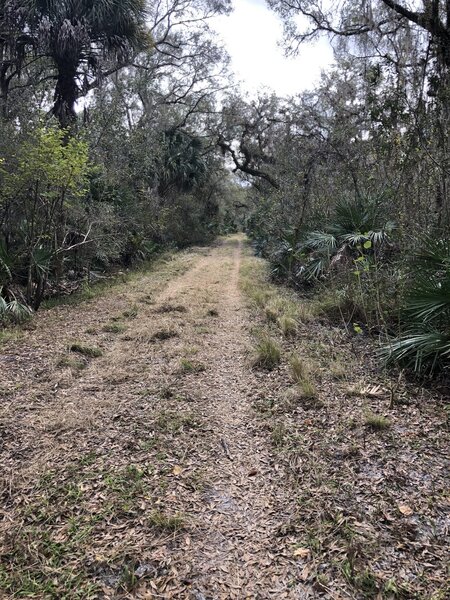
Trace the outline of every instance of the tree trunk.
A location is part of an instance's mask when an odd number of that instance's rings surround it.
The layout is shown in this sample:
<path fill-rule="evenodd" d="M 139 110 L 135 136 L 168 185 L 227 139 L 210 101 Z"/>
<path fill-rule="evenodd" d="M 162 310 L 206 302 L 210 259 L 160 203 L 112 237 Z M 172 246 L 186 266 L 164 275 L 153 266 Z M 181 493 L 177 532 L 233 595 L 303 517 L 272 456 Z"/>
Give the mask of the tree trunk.
<path fill-rule="evenodd" d="M 54 102 L 52 113 L 55 115 L 63 129 L 69 128 L 76 122 L 76 114 L 75 107 L 79 94 L 79 89 L 77 83 L 77 74 L 76 67 L 65 63 L 57 64 L 58 74 L 55 91 Z"/>

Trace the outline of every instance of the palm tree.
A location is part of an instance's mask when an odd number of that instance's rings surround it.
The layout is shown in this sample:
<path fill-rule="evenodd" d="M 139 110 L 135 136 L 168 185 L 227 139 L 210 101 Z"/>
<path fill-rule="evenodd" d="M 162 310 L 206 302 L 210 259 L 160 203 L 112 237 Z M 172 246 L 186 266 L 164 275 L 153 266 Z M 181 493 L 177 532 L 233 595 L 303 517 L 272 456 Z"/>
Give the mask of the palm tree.
<path fill-rule="evenodd" d="M 196 186 L 201 184 L 204 180 L 207 172 L 207 166 L 203 154 L 203 146 L 202 142 L 199 138 L 181 130 L 169 130 L 165 132 L 163 143 L 163 153 L 161 162 L 158 169 L 159 173 L 159 190 L 162 195 L 172 186 L 181 192 L 189 193 Z"/>
<path fill-rule="evenodd" d="M 28 7 L 29 27 L 34 38 L 37 51 L 51 61 L 56 70 L 55 77 L 56 81 L 54 97 L 53 113 L 58 119 L 63 128 L 68 127 L 76 118 L 75 106 L 79 97 L 87 92 L 92 86 L 92 78 L 98 81 L 102 74 L 101 64 L 107 59 L 112 59 L 113 64 L 110 73 L 127 64 L 134 53 L 150 46 L 150 37 L 145 25 L 146 9 L 145 0 L 24 0 L 24 4 Z"/>

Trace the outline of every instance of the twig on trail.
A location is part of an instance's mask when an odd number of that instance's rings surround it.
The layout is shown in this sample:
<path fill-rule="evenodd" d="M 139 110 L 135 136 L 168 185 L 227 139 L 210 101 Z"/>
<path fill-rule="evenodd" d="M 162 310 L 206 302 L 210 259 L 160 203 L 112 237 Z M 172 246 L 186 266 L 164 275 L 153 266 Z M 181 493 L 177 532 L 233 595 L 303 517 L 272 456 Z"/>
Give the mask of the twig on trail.
<path fill-rule="evenodd" d="M 221 438 L 221 444 L 227 457 L 230 461 L 233 461 L 233 457 L 231 456 L 227 442 L 223 439 L 225 438 Z"/>

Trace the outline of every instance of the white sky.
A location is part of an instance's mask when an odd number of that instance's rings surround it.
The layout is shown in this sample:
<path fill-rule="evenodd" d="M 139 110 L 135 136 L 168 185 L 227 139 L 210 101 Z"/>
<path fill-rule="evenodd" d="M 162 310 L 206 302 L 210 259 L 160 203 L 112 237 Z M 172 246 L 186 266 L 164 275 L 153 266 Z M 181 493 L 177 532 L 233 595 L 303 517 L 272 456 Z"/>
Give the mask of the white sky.
<path fill-rule="evenodd" d="M 283 55 L 283 50 L 278 44 L 282 38 L 282 24 L 276 14 L 268 9 L 264 0 L 234 0 L 235 11 L 228 17 L 220 17 L 215 20 L 213 26 L 224 40 L 225 47 L 231 57 L 233 69 L 243 89 L 251 93 L 255 92 L 260 88 L 268 88 L 273 90 L 279 95 L 291 95 L 313 87 L 319 78 L 321 70 L 327 67 L 333 60 L 332 48 L 324 36 L 319 42 L 305 44 L 297 58 L 288 59 Z"/>

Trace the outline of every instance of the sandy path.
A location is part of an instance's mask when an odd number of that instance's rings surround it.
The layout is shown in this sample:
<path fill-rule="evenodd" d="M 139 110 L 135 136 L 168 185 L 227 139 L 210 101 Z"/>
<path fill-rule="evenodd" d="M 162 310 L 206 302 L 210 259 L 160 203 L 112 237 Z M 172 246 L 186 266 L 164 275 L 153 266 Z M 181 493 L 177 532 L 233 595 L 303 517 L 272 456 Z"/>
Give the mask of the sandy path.
<path fill-rule="evenodd" d="M 251 398 L 264 392 L 248 365 L 249 318 L 238 287 L 241 252 L 241 239 L 232 238 L 212 249 L 190 257 L 187 271 L 179 276 L 143 277 L 127 290 L 126 302 L 112 293 L 88 307 L 64 309 L 55 323 L 48 313 L 26 340 L 4 354 L 2 363 L 13 367 L 2 372 L 7 398 L 0 422 L 3 475 L 2 547 L 4 562 L 16 570 L 19 559 L 13 551 L 22 543 L 15 532 L 27 533 L 28 522 L 23 509 L 44 496 L 65 488 L 75 480 L 73 465 L 77 459 L 76 484 L 83 491 L 73 508 L 65 497 L 63 510 L 47 509 L 45 532 L 67 541 L 65 518 L 70 511 L 81 521 L 95 514 L 98 518 L 81 547 L 71 545 L 60 567 L 81 572 L 79 587 L 88 581 L 100 585 L 99 595 L 80 595 L 86 598 L 191 598 L 197 600 L 257 598 L 310 598 L 299 582 L 299 561 L 293 558 L 293 541 L 288 535 L 295 508 L 271 455 L 270 435 L 251 407 Z M 104 349 L 103 357 L 90 360 L 83 371 L 54 366 L 74 334 Z M 111 509 L 111 497 L 117 502 L 118 490 L 108 482 L 131 465 L 139 470 L 140 488 L 127 502 L 127 511 Z M 144 300 L 126 322 L 126 330 L 117 336 L 97 329 L 117 313 L 117 308 Z M 184 527 L 170 534 L 162 530 L 167 524 L 155 525 L 154 511 L 184 515 Z M 131 561 L 137 575 L 126 589 L 117 575 Z M 21 564 L 22 571 L 39 569 L 40 554 Z M 36 364 L 32 359 L 44 341 L 45 348 Z M 60 588 L 53 594 L 32 597 L 64 597 Z M 16 582 L 10 589 L 26 595 Z M 41 534 L 34 524 L 30 539 Z M 85 473 L 86 455 L 89 459 L 89 477 Z M 45 491 L 39 481 L 47 473 Z M 58 576 L 51 572 L 41 578 Z M 106 504 L 110 513 L 104 518 Z"/>
<path fill-rule="evenodd" d="M 204 465 L 205 477 L 210 483 L 204 493 L 197 541 L 192 560 L 192 571 L 196 576 L 192 583 L 194 598 L 265 598 L 302 597 L 291 587 L 295 581 L 292 554 L 285 546 L 286 541 L 281 534 L 290 517 L 289 507 L 282 479 L 278 477 L 271 459 L 267 434 L 256 421 L 249 399 L 259 389 L 248 365 L 248 350 L 250 343 L 247 331 L 248 317 L 238 286 L 241 251 L 241 244 L 232 243 L 216 251 L 202 267 L 189 274 L 186 298 L 193 304 L 199 290 L 210 290 L 216 281 L 219 313 L 214 332 L 198 356 L 207 366 L 207 370 L 184 388 L 201 394 L 203 418 L 210 424 L 210 436 L 198 457 Z M 232 252 L 232 263 L 223 260 Z"/>

